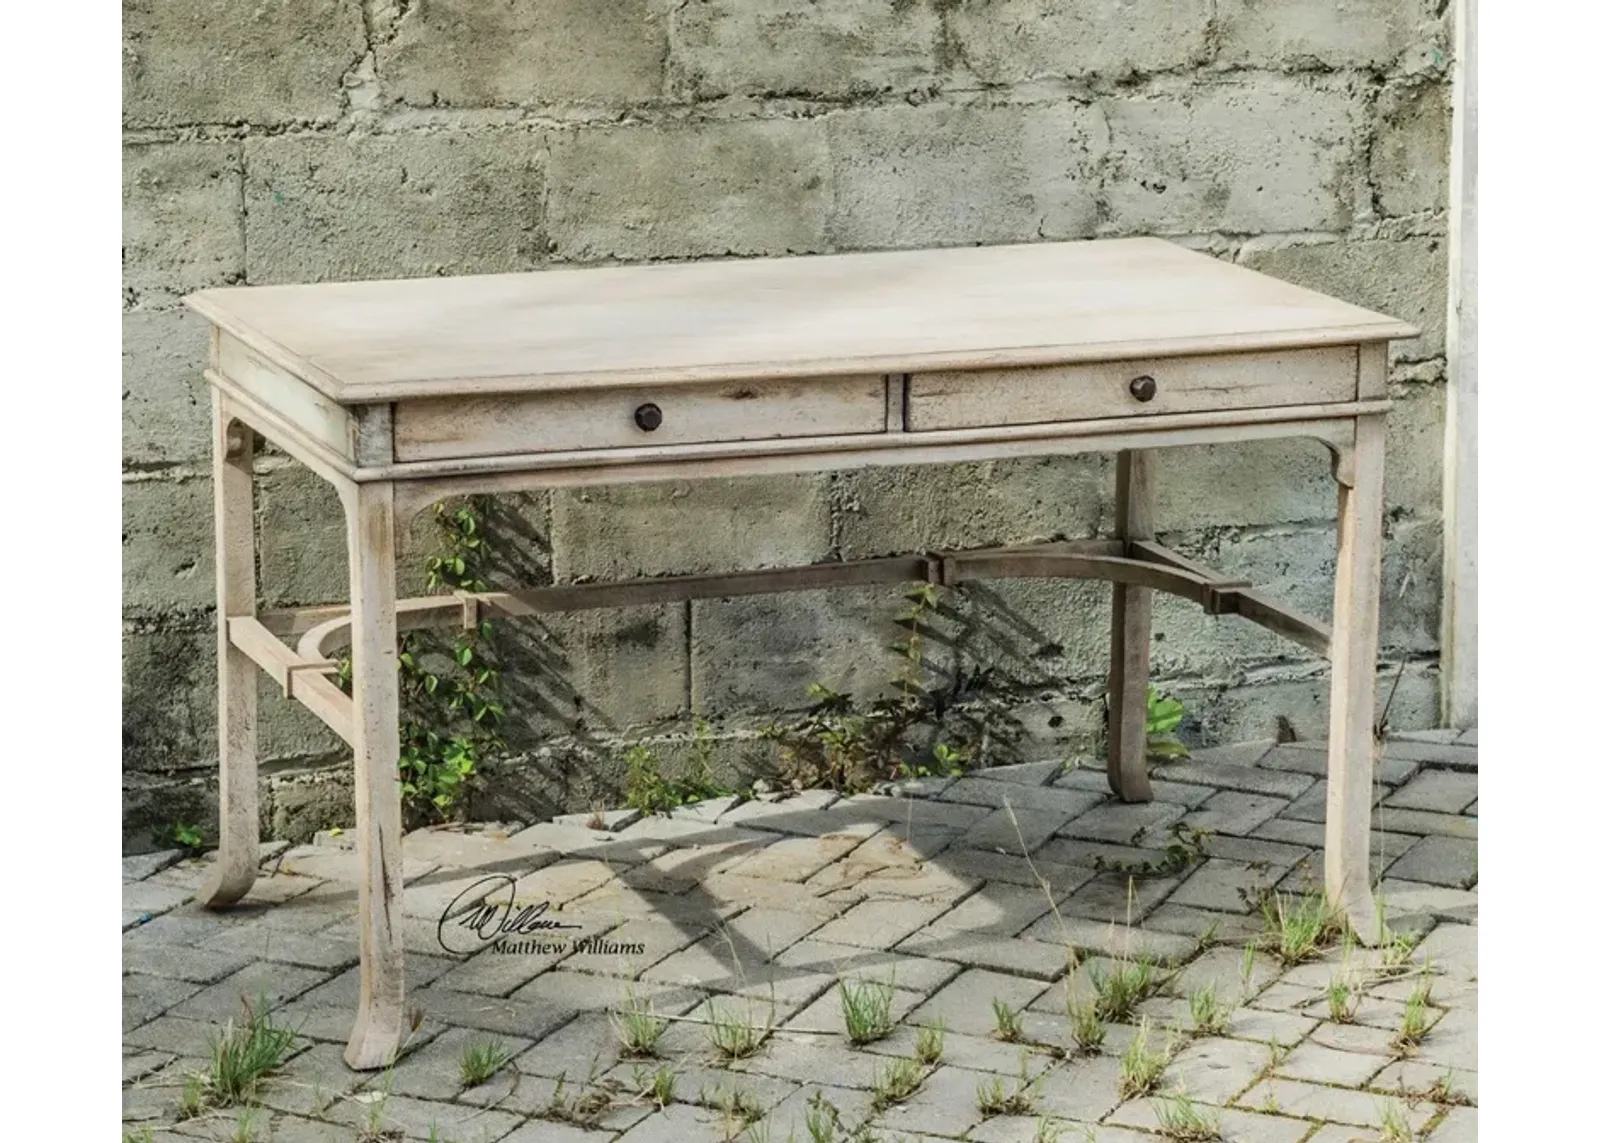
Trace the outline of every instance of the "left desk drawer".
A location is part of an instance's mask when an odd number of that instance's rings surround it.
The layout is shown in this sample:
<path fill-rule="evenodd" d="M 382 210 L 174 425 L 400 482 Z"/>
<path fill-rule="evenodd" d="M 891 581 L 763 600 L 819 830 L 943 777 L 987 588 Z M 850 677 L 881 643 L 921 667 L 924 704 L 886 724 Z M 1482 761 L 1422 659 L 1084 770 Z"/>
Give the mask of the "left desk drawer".
<path fill-rule="evenodd" d="M 887 381 L 881 374 L 750 382 L 735 382 L 468 397 L 418 399 L 398 402 L 393 410 L 395 460 L 401 462 L 481 456 L 885 432 L 887 409 Z"/>

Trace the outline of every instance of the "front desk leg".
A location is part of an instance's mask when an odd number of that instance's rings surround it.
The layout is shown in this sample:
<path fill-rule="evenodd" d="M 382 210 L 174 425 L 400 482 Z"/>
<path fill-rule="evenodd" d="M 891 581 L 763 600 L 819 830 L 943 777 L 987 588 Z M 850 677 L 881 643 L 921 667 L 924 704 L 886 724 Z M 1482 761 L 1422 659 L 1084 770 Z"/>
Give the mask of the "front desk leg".
<path fill-rule="evenodd" d="M 1112 595 L 1112 638 L 1109 689 L 1108 778 L 1112 790 L 1123 802 L 1145 802 L 1153 798 L 1146 762 L 1146 729 L 1149 658 L 1153 593 L 1149 588 L 1116 582 Z M 1152 539 L 1151 452 L 1127 450 L 1117 453 L 1115 536 L 1124 540 Z"/>
<path fill-rule="evenodd" d="M 255 663 L 229 640 L 228 617 L 256 614 L 253 496 L 254 435 L 249 427 L 231 417 L 220 394 L 213 390 L 213 463 L 218 636 L 219 846 L 215 865 L 196 896 L 201 905 L 218 908 L 239 902 L 252 886 L 258 870 L 260 837 L 257 750 L 257 683 Z"/>
<path fill-rule="evenodd" d="M 1341 484 L 1338 494 L 1338 543 L 1333 622 L 1330 646 L 1331 672 L 1329 752 L 1325 868 L 1325 887 L 1328 898 L 1363 942 L 1371 945 L 1382 936 L 1370 878 L 1371 805 L 1376 744 L 1374 727 L 1383 506 L 1384 420 L 1380 415 L 1358 417 L 1348 485 Z"/>
<path fill-rule="evenodd" d="M 399 764 L 399 689 L 396 602 L 394 495 L 391 483 L 365 483 L 345 488 L 352 612 L 351 640 L 354 719 L 354 787 L 359 871 L 360 997 L 357 1018 L 344 1058 L 354 1070 L 386 1067 L 398 1054 L 408 1027 L 403 978 L 401 806 Z"/>

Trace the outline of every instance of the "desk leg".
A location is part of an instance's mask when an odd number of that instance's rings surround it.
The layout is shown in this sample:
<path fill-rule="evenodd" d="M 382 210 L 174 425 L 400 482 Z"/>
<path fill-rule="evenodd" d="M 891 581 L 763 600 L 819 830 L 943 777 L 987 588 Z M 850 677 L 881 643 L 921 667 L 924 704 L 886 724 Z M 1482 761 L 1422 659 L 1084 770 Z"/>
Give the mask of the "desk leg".
<path fill-rule="evenodd" d="M 1357 417 L 1350 487 L 1340 486 L 1338 494 L 1338 557 L 1330 654 L 1331 662 L 1329 777 L 1326 830 L 1325 885 L 1329 900 L 1342 912 L 1359 938 L 1370 945 L 1379 937 L 1379 922 L 1371 886 L 1369 853 L 1375 744 L 1374 727 L 1383 506 L 1384 421 L 1381 416 Z"/>
<path fill-rule="evenodd" d="M 356 1023 L 344 1058 L 353 1069 L 366 1070 L 387 1066 L 397 1055 L 406 1031 L 402 950 L 401 801 L 399 771 L 399 690 L 396 604 L 394 495 L 391 483 L 366 483 L 343 490 L 347 518 L 352 611 L 351 639 L 354 717 L 354 786 L 359 874 L 360 997 Z"/>
<path fill-rule="evenodd" d="M 1109 690 L 1108 773 L 1111 790 L 1124 802 L 1151 801 L 1152 793 L 1145 758 L 1148 671 L 1153 591 L 1148 588 L 1119 583 L 1112 585 L 1112 639 Z M 1126 450 L 1117 454 L 1115 535 L 1121 540 L 1152 539 L 1151 452 Z"/>
<path fill-rule="evenodd" d="M 257 720 L 257 684 L 255 664 L 229 641 L 227 617 L 256 614 L 253 500 L 253 432 L 230 417 L 219 394 L 213 390 L 213 463 L 218 641 L 218 694 L 220 837 L 215 867 L 196 898 L 203 906 L 229 906 L 244 897 L 254 882 L 259 862 L 259 806 L 256 742 Z"/>

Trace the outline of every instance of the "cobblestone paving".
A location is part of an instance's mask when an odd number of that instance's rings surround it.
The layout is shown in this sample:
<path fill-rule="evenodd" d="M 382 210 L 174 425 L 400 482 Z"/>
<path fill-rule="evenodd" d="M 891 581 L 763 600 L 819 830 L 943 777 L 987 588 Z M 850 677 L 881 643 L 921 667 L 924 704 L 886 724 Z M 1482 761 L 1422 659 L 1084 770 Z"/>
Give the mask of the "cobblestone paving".
<path fill-rule="evenodd" d="M 358 991 L 349 835 L 302 847 L 264 846 L 263 875 L 245 904 L 217 913 L 192 903 L 206 865 L 171 852 L 124 859 L 124 1140 L 434 1140 L 462 1143 L 645 1143 L 969 1140 L 975 1143 L 1131 1143 L 1170 1138 L 1309 1143 L 1420 1139 L 1452 1143 L 1476 1138 L 1476 736 L 1432 732 L 1389 741 L 1380 770 L 1373 850 L 1390 929 L 1420 943 L 1370 951 L 1341 944 L 1290 967 L 1259 943 L 1266 925 L 1246 899 L 1274 889 L 1290 900 L 1320 877 L 1323 749 L 1315 743 L 1237 745 L 1161 768 L 1155 803 L 1123 807 L 1104 796 L 1104 772 L 1035 763 L 843 799 L 815 791 L 781 800 L 721 800 L 660 818 L 620 812 L 512 828 L 416 831 L 405 839 L 407 981 L 420 1021 L 401 1061 L 386 1073 L 352 1074 L 341 1061 Z M 265 996 L 298 1034 L 290 1061 L 259 1088 L 254 1107 L 179 1112 L 189 1075 L 209 1067 L 208 1042 L 249 998 Z M 461 920 L 514 894 L 518 904 L 550 903 L 541 919 L 575 927 L 511 934 L 487 948 Z M 1142 957 L 1153 963 L 1152 990 L 1106 1026 L 1099 1052 L 1084 1050 L 1074 1031 Z M 1176 824 L 1212 831 L 1203 861 L 1128 875 L 1118 869 L 1161 864 Z M 626 1059 L 621 1015 L 632 1009 L 665 1021 L 656 1058 Z M 853 1046 L 842 1008 L 845 995 L 885 1006 L 880 1038 Z M 1139 1047 L 1169 1061 L 1146 1094 L 1127 1090 L 1124 1059 Z M 509 1058 L 486 1082 L 464 1086 L 463 1053 L 496 1042 Z M 750 1054 L 718 1052 L 711 1039 L 747 1025 L 761 1041 Z M 1223 1012 L 1211 1035 L 1194 1028 L 1208 995 Z M 645 1094 L 658 1072 L 674 1077 L 670 1099 Z M 1332 1005 L 1348 989 L 1354 1009 L 1335 1020 Z M 1409 1004 L 1415 1043 L 1397 1046 Z"/>

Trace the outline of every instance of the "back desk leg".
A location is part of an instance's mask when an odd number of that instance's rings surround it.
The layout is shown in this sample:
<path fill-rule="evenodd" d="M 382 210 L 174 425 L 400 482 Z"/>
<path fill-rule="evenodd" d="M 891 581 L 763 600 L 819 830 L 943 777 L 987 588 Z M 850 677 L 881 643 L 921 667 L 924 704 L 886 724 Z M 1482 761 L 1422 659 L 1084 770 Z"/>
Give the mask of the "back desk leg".
<path fill-rule="evenodd" d="M 1112 586 L 1112 638 L 1109 689 L 1108 778 L 1112 790 L 1123 802 L 1145 802 L 1153 797 L 1146 764 L 1146 705 L 1153 592 L 1148 588 L 1119 583 Z M 1117 453 L 1115 534 L 1120 540 L 1153 539 L 1151 452 L 1127 450 Z"/>

